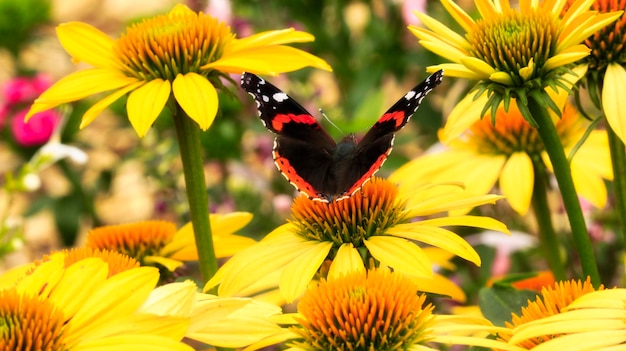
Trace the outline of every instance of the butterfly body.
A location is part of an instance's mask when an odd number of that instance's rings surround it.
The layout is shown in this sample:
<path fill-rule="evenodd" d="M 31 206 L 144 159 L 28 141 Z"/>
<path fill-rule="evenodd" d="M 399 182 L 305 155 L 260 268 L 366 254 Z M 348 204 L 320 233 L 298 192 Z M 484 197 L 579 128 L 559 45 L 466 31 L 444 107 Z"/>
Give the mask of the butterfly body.
<path fill-rule="evenodd" d="M 260 117 L 267 128 L 276 135 L 273 152 L 273 157 L 276 165 L 283 175 L 302 193 L 311 199 L 325 202 L 336 201 L 350 197 L 357 191 L 379 170 L 391 151 L 395 133 L 402 128 L 417 109 L 423 97 L 441 82 L 443 73 L 439 70 L 409 92 L 389 109 L 371 128 L 360 141 L 352 133 L 337 143 L 307 110 L 279 89 L 256 75 L 248 73 L 243 73 L 241 85 L 256 100 Z"/>

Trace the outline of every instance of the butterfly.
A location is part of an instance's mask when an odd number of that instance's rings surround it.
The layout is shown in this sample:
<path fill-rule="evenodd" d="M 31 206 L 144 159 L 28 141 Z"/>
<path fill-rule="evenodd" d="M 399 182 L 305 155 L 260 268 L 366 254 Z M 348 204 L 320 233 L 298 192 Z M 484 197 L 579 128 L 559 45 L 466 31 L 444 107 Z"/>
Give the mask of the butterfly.
<path fill-rule="evenodd" d="M 243 73 L 240 86 L 255 99 L 260 117 L 266 128 L 276 134 L 272 156 L 277 168 L 297 190 L 311 199 L 324 202 L 339 201 L 350 197 L 362 187 L 380 168 L 390 154 L 396 132 L 406 125 L 410 118 L 416 111 L 424 97 L 442 81 L 444 71 L 440 70 L 427 78 L 408 92 L 381 116 L 359 142 L 353 133 L 345 137 L 337 143 L 309 112 L 285 93 L 265 80 L 251 73 Z"/>

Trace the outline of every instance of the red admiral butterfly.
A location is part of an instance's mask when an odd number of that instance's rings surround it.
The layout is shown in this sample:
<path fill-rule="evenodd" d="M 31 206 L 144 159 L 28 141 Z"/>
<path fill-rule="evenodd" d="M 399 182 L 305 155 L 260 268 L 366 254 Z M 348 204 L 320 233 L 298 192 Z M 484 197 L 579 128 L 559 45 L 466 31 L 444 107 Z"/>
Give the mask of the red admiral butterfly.
<path fill-rule="evenodd" d="M 358 143 L 354 134 L 346 136 L 337 144 L 311 114 L 298 103 L 272 84 L 253 74 L 243 73 L 241 85 L 256 101 L 260 117 L 267 128 L 276 134 L 273 152 L 274 161 L 281 173 L 302 193 L 314 200 L 326 202 L 348 198 L 361 188 L 379 169 L 387 158 L 393 146 L 394 134 L 405 125 L 418 108 L 423 98 L 442 81 L 444 71 L 438 71 L 430 76 L 406 94 L 384 113 Z"/>

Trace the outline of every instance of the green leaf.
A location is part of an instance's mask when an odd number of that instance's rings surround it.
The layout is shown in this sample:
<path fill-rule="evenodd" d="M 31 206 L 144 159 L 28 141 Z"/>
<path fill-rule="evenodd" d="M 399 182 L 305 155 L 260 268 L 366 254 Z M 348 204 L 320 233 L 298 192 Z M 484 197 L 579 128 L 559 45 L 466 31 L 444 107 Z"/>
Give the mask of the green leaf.
<path fill-rule="evenodd" d="M 484 316 L 491 321 L 494 325 L 503 326 L 505 322 L 510 322 L 512 317 L 512 313 L 521 314 L 521 308 L 527 306 L 529 300 L 534 301 L 538 295 L 537 292 L 529 290 L 519 290 L 512 287 L 501 285 L 496 285 L 488 288 L 484 288 L 479 291 L 479 306 Z"/>

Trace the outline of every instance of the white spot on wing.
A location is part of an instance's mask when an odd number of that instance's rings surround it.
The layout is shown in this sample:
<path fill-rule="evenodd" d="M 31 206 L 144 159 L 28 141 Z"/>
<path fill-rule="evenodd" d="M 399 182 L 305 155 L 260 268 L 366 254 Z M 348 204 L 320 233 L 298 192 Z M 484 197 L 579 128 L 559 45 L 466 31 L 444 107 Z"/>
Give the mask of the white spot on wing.
<path fill-rule="evenodd" d="M 407 93 L 404 97 L 406 100 L 411 100 L 416 94 L 416 92 L 412 90 L 408 92 Z"/>
<path fill-rule="evenodd" d="M 265 103 L 269 102 L 269 97 L 265 95 L 262 95 L 262 99 Z"/>
<path fill-rule="evenodd" d="M 272 96 L 275 101 L 280 103 L 281 102 L 285 101 L 285 100 L 289 99 L 288 95 L 283 92 L 279 92 L 281 93 L 276 93 Z"/>

